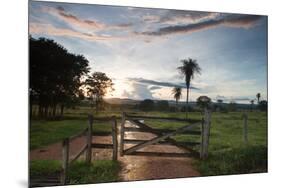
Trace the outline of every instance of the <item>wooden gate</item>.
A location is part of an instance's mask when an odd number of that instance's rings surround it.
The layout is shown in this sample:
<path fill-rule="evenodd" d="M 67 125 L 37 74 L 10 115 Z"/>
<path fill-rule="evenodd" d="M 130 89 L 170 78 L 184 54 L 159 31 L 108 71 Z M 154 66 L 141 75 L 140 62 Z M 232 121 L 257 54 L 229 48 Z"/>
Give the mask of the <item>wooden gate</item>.
<path fill-rule="evenodd" d="M 208 149 L 210 129 L 210 123 L 211 114 L 209 110 L 205 110 L 203 120 L 199 120 L 172 118 L 154 117 L 129 115 L 123 112 L 120 133 L 120 156 L 127 155 L 136 155 L 153 156 L 176 157 L 199 157 L 203 159 L 207 158 L 208 154 Z M 185 125 L 175 130 L 167 129 L 155 129 L 140 121 L 145 119 L 166 121 L 177 122 L 185 122 L 190 124 Z M 137 150 L 142 149 L 150 145 L 154 145 L 156 144 L 167 144 L 176 146 L 188 152 L 186 153 L 146 152 Z M 129 139 L 125 138 L 125 132 L 142 132 L 151 133 L 157 137 L 155 137 L 149 140 L 145 140 Z M 177 135 L 178 134 L 188 134 L 201 136 L 200 142 L 179 142 L 170 137 Z M 195 145 L 200 145 L 199 151 L 194 150 L 194 149 L 190 147 Z M 132 124 L 137 127 L 131 127 L 125 126 L 126 122 L 130 122 Z M 124 144 L 135 144 L 131 147 L 127 147 L 126 150 Z M 197 127 L 200 130 L 193 130 Z"/>

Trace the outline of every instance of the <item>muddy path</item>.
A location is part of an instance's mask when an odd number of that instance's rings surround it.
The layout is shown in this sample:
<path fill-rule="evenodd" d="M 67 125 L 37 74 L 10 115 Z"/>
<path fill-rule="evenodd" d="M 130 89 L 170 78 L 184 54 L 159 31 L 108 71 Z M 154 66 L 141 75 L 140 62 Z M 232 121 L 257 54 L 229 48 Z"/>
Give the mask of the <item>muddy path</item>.
<path fill-rule="evenodd" d="M 122 170 L 120 174 L 122 181 L 146 180 L 161 179 L 172 178 L 193 177 L 200 176 L 200 174 L 192 165 L 192 158 L 184 157 L 165 157 L 139 156 L 125 155 L 122 157 L 119 156 L 119 161 L 121 161 L 122 166 Z M 139 150 L 139 151 L 150 152 L 155 152 L 178 153 L 184 153 L 187 152 L 175 146 L 169 145 L 151 145 Z M 125 132 L 125 139 L 138 139 L 142 140 L 154 138 L 156 135 L 148 133 Z M 135 127 L 135 126 L 126 121 L 125 127 Z M 126 144 L 124 148 L 125 149 L 134 145 L 131 144 Z"/>
<path fill-rule="evenodd" d="M 191 177 L 200 176 L 200 174 L 192 165 L 192 158 L 184 157 L 163 157 L 141 156 L 137 156 L 126 155 L 122 156 L 118 156 L 118 159 L 121 163 L 122 168 L 120 172 L 120 177 L 121 181 L 149 180 L 158 179 L 172 178 Z M 30 151 L 30 160 L 42 159 L 61 160 L 62 156 L 62 143 L 55 143 L 57 144 L 52 144 L 43 148 L 37 149 Z M 151 145 L 139 150 L 142 151 L 167 152 L 170 153 L 182 153 L 187 152 L 175 146 L 167 145 Z M 70 143 L 70 159 L 86 144 L 86 139 L 83 135 Z M 93 160 L 107 159 L 112 160 L 112 149 L 93 149 Z M 125 133 L 125 139 L 150 139 L 156 136 L 149 133 Z M 93 136 L 92 143 L 111 143 L 112 136 Z M 125 126 L 134 126 L 127 122 Z M 133 145 L 126 144 L 125 149 Z M 86 157 L 82 154 L 81 159 L 83 159 Z"/>

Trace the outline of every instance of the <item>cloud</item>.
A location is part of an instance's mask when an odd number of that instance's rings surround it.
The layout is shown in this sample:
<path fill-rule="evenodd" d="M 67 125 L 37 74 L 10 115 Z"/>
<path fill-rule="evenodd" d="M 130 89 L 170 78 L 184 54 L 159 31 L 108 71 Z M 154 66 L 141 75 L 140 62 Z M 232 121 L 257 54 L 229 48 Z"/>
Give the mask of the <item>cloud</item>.
<path fill-rule="evenodd" d="M 149 88 L 152 92 L 154 90 L 161 89 L 163 87 L 157 86 L 152 86 Z"/>
<path fill-rule="evenodd" d="M 151 94 L 153 94 L 150 89 L 149 89 L 147 85 L 145 85 L 137 83 L 133 83 L 131 84 L 132 90 L 133 91 L 129 92 L 125 90 L 123 91 L 122 96 L 122 97 L 136 99 L 154 99 L 153 95 Z"/>
<path fill-rule="evenodd" d="M 87 33 L 79 32 L 74 30 L 63 28 L 59 28 L 55 27 L 50 24 L 31 23 L 29 26 L 29 30 L 31 34 L 45 34 L 55 36 L 59 36 L 74 37 L 90 41 L 102 41 L 110 39 L 117 39 L 117 37 L 107 36 L 102 35 L 98 35 Z"/>
<path fill-rule="evenodd" d="M 183 83 L 178 83 L 178 84 L 167 82 L 161 82 L 153 80 L 151 80 L 140 78 L 126 78 L 130 81 L 132 81 L 140 84 L 151 85 L 155 86 L 170 87 L 177 87 L 186 88 L 186 85 Z M 190 89 L 200 90 L 198 88 L 191 86 Z"/>
<path fill-rule="evenodd" d="M 194 23 L 209 19 L 213 19 L 219 16 L 220 14 L 221 13 L 205 12 L 190 11 L 178 10 L 169 10 L 165 15 L 160 18 L 158 22 L 160 23 L 171 24 L 179 24 L 190 23 Z"/>
<path fill-rule="evenodd" d="M 62 6 L 59 6 L 55 8 L 54 7 L 50 7 L 44 6 L 43 8 L 42 6 L 42 11 L 57 17 L 62 20 L 68 24 L 72 26 L 79 27 L 85 29 L 101 30 L 108 29 L 121 29 L 128 28 L 132 26 L 132 23 L 124 23 L 113 25 L 108 25 L 97 20 L 82 19 L 75 15 L 66 11 Z"/>
<path fill-rule="evenodd" d="M 154 36 L 158 36 L 174 34 L 179 33 L 190 33 L 208 29 L 223 25 L 230 27 L 243 28 L 249 28 L 255 25 L 257 22 L 261 17 L 262 16 L 252 15 L 238 15 L 240 16 L 235 15 L 233 16 L 229 16 L 218 19 L 213 19 L 197 23 L 184 25 L 179 25 L 163 27 L 155 31 L 136 32 L 136 34 L 147 35 Z"/>

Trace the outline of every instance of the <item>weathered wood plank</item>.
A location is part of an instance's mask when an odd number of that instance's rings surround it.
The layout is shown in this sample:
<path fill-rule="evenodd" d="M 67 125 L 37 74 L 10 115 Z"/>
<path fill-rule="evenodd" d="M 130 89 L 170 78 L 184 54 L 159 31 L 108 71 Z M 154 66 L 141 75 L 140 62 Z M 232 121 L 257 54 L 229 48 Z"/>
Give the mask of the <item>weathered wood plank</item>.
<path fill-rule="evenodd" d="M 112 160 L 117 160 L 118 154 L 118 143 L 117 134 L 118 136 L 117 129 L 117 123 L 116 118 L 114 115 L 112 118 L 112 141 L 113 147 L 112 156 Z"/>
<path fill-rule="evenodd" d="M 88 117 L 89 122 L 88 125 L 87 141 L 86 159 L 87 164 L 88 163 L 91 163 L 92 151 L 92 131 L 93 117 L 94 116 L 90 115 Z"/>
<path fill-rule="evenodd" d="M 145 142 L 138 145 L 136 145 L 124 151 L 125 154 L 127 154 L 135 151 L 144 147 L 148 145 L 150 145 L 164 139 L 175 135 L 187 130 L 189 130 L 199 125 L 200 123 L 201 125 L 201 120 L 200 122 L 192 124 L 193 125 L 187 125 L 183 127 L 179 128 L 176 130 L 172 132 L 165 134 L 162 135 L 154 138 L 150 140 Z"/>
<path fill-rule="evenodd" d="M 148 141 L 150 140 L 145 140 L 129 139 L 124 139 L 124 143 L 127 144 L 138 144 L 143 143 L 147 141 Z M 180 145 L 187 146 L 193 146 L 200 145 L 200 142 L 176 142 Z M 165 141 L 160 141 L 156 143 L 152 144 L 155 145 L 174 145 L 174 144 L 168 141 L 164 140 Z"/>
<path fill-rule="evenodd" d="M 61 183 L 63 185 L 65 185 L 67 181 L 68 168 L 69 162 L 69 139 L 67 138 L 63 140 L 62 145 L 62 166 Z"/>
<path fill-rule="evenodd" d="M 151 133 L 156 135 L 159 136 L 164 134 L 158 131 L 153 129 L 147 125 L 143 123 L 142 123 L 137 120 L 128 119 L 131 123 L 135 124 L 141 128 L 143 128 L 150 129 Z M 197 154 L 198 152 L 187 146 L 183 146 L 178 144 L 177 141 L 172 138 L 169 137 L 165 139 L 164 140 L 168 141 L 175 146 L 176 146 L 186 151 L 191 152 Z"/>
<path fill-rule="evenodd" d="M 173 121 L 184 122 L 195 123 L 200 121 L 202 120 L 188 119 L 175 118 L 163 117 L 147 116 L 139 116 L 131 115 L 127 115 L 126 114 L 127 118 L 139 120 L 146 119 L 158 120 L 163 121 Z"/>
<path fill-rule="evenodd" d="M 133 152 L 126 155 L 131 155 L 146 156 L 150 156 L 165 157 L 195 157 L 196 155 L 192 153 L 171 153 L 155 152 L 146 152 L 137 151 Z"/>
<path fill-rule="evenodd" d="M 75 156 L 76 157 L 72 157 L 74 158 L 70 160 L 70 164 L 71 164 L 81 156 L 86 150 L 88 146 L 87 147 L 87 143 Z"/>
<path fill-rule="evenodd" d="M 153 129 L 142 128 L 126 127 L 124 129 L 125 132 L 147 132 L 151 133 L 151 131 L 154 131 L 152 130 L 159 132 L 163 133 L 163 134 L 172 132 L 176 130 L 177 129 L 159 129 L 151 128 Z M 189 130 L 183 132 L 180 134 L 186 134 L 197 135 L 201 135 L 201 131 Z"/>
<path fill-rule="evenodd" d="M 123 154 L 124 148 L 124 142 L 123 144 L 124 136 L 124 128 L 126 120 L 126 115 L 123 111 L 122 115 L 122 119 L 120 127 L 120 156 L 123 156 L 124 152 Z"/>
<path fill-rule="evenodd" d="M 207 109 L 205 109 L 204 116 L 203 126 L 202 143 L 202 147 L 200 155 L 201 160 L 202 159 L 206 159 L 208 156 L 208 152 L 209 138 L 210 134 L 211 118 L 211 111 Z"/>
<path fill-rule="evenodd" d="M 92 143 L 92 148 L 98 148 L 109 149 L 113 149 L 113 144 L 108 144 L 96 143 Z"/>

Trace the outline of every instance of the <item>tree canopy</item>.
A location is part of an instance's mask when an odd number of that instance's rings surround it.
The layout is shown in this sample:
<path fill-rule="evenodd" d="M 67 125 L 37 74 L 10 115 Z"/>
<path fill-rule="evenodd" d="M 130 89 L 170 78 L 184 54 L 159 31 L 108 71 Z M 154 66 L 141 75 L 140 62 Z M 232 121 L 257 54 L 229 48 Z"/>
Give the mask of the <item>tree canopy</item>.
<path fill-rule="evenodd" d="M 38 104 L 39 108 L 39 116 L 49 116 L 49 107 L 53 110 L 52 114 L 55 115 L 57 105 L 61 104 L 61 113 L 63 113 L 63 106 L 73 102 L 82 95 L 80 88 L 82 84 L 81 78 L 89 72 L 89 61 L 82 55 L 70 53 L 64 47 L 52 40 L 44 38 L 35 39 L 30 36 L 29 40 L 30 52 L 29 59 L 30 57 L 30 75 L 29 84 L 30 98 L 31 110 L 33 104 Z"/>

